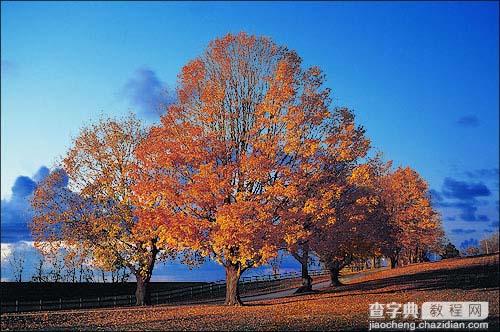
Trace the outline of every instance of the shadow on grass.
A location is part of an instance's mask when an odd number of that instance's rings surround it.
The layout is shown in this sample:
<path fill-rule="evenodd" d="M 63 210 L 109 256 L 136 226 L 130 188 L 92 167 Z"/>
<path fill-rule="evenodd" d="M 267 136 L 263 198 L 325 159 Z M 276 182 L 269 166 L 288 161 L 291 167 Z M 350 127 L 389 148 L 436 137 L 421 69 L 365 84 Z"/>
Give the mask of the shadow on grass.
<path fill-rule="evenodd" d="M 358 295 L 399 293 L 409 291 L 455 290 L 476 290 L 474 289 L 488 290 L 499 289 L 499 278 L 500 276 L 498 266 L 494 265 L 474 265 L 467 267 L 461 267 L 445 269 L 440 269 L 408 274 L 349 284 L 334 288 L 327 289 L 321 292 L 323 294 L 331 294 L 331 296 L 321 297 L 321 299 L 332 297 L 348 297 Z M 312 293 L 304 293 L 279 302 L 279 304 L 291 303 L 301 301 L 301 297 L 309 295 Z M 247 306 L 271 306 L 278 303 L 252 303 Z M 321 300 L 312 298 L 307 301 Z M 390 289 L 395 285 L 398 289 Z"/>

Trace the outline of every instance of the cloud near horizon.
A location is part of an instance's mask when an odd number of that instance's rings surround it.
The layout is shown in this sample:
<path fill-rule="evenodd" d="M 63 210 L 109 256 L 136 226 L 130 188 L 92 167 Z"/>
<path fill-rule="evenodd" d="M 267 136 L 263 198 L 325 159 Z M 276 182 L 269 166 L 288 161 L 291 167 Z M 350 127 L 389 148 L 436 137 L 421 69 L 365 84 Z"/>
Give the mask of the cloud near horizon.
<path fill-rule="evenodd" d="M 130 105 L 138 111 L 138 114 L 147 118 L 155 118 L 160 116 L 165 111 L 165 107 L 173 103 L 175 99 L 173 94 L 161 80 L 160 80 L 155 72 L 148 68 L 144 67 L 136 70 L 133 76 L 126 82 L 121 91 L 121 95 L 127 99 Z"/>
<path fill-rule="evenodd" d="M 486 197 L 491 195 L 491 191 L 487 187 L 486 185 L 481 182 L 477 183 L 470 183 L 463 181 L 459 181 L 449 177 L 445 177 L 441 193 L 444 197 L 449 198 L 463 200 L 469 200 L 474 199 L 478 197 Z"/>
<path fill-rule="evenodd" d="M 36 189 L 39 183 L 45 179 L 49 175 L 50 171 L 46 166 L 41 166 L 38 170 L 32 177 L 26 176 L 18 176 L 12 187 L 12 194 L 10 198 L 1 200 L 1 243 L 12 243 L 22 241 L 32 241 L 31 233 L 29 229 L 29 224 L 33 215 L 33 210 L 30 202 L 33 193 Z M 58 185 L 63 187 L 67 186 L 67 177 Z"/>
<path fill-rule="evenodd" d="M 47 169 L 45 166 L 42 166 L 35 175 L 31 178 L 27 176 L 18 176 L 12 188 L 12 194 L 10 199 L 1 200 L 1 243 L 9 243 L 21 241 L 26 241 L 31 239 L 28 225 L 33 215 L 32 209 L 30 203 L 30 199 L 32 194 L 36 188 L 38 182 L 34 179 L 42 180 Z"/>
<path fill-rule="evenodd" d="M 453 208 L 459 210 L 460 212 L 458 216 L 462 221 L 473 222 L 486 222 L 491 219 L 485 214 L 478 214 L 478 206 L 483 203 L 477 199 L 482 198 L 490 197 L 492 193 L 484 183 L 480 182 L 469 182 L 457 180 L 447 176 L 444 181 L 440 192 L 431 188 L 430 193 L 434 206 L 441 208 Z M 447 220 L 453 221 L 456 219 L 452 216 L 448 216 Z"/>

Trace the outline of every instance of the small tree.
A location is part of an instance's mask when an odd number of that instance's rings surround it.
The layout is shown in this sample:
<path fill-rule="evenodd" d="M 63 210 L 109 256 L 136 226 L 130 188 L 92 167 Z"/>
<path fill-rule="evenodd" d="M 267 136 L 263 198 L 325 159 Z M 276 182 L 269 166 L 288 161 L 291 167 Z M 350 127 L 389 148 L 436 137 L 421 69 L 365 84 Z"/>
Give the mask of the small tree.
<path fill-rule="evenodd" d="M 49 257 L 48 260 L 48 281 L 53 282 L 61 282 L 65 281 L 64 278 L 64 258 L 56 253 L 55 254 Z"/>
<path fill-rule="evenodd" d="M 14 247 L 11 252 L 8 258 L 8 261 L 12 271 L 14 280 L 17 282 L 22 282 L 22 278 L 24 269 L 25 261 L 25 255 L 23 251 L 16 247 Z"/>
<path fill-rule="evenodd" d="M 47 281 L 47 277 L 46 277 L 44 268 L 46 264 L 45 261 L 45 257 L 44 255 L 40 255 L 35 266 L 35 270 L 33 275 L 32 277 L 32 281 L 37 282 L 45 282 Z"/>
<path fill-rule="evenodd" d="M 480 249 L 478 247 L 474 246 L 470 246 L 466 248 L 464 252 L 466 256 L 475 256 L 480 254 Z"/>
<path fill-rule="evenodd" d="M 498 231 L 485 238 L 480 241 L 480 248 L 479 248 L 481 253 L 486 254 L 495 253 L 499 251 L 499 233 Z"/>
<path fill-rule="evenodd" d="M 448 239 L 444 239 L 441 246 L 441 250 L 440 250 L 439 254 L 442 259 L 455 258 L 460 256 L 460 253 L 453 243 L 451 243 Z"/>

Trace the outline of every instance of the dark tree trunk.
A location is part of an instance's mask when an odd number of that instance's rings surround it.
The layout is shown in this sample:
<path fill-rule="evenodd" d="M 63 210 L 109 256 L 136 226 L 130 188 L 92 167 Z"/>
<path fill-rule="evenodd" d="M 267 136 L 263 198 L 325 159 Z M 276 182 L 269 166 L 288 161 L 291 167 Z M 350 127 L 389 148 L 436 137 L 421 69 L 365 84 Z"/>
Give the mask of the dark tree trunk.
<path fill-rule="evenodd" d="M 307 256 L 301 263 L 301 272 L 302 284 L 301 288 L 303 292 L 306 291 L 312 291 L 312 279 L 309 275 L 308 273 L 308 269 Z"/>
<path fill-rule="evenodd" d="M 307 258 L 304 260 L 298 260 L 301 264 L 301 273 L 302 283 L 301 287 L 298 288 L 295 293 L 299 293 L 310 292 L 312 291 L 312 279 L 309 275 L 308 273 L 308 269 Z"/>
<path fill-rule="evenodd" d="M 239 289 L 239 280 L 241 273 L 240 265 L 229 264 L 225 266 L 226 274 L 226 292 L 225 305 L 239 306 L 243 304 L 240 298 Z"/>
<path fill-rule="evenodd" d="M 145 267 L 145 271 L 142 269 L 137 270 L 133 270 L 137 281 L 136 292 L 136 306 L 149 305 L 150 303 L 150 295 L 149 284 L 152 274 L 157 255 L 159 251 L 156 246 L 156 240 L 153 240 L 151 243 L 152 248 L 148 255 Z"/>
<path fill-rule="evenodd" d="M 149 305 L 150 303 L 149 281 L 149 278 L 145 278 L 138 274 L 137 276 L 136 274 L 137 285 L 135 294 L 136 296 L 136 305 L 138 306 Z"/>
<path fill-rule="evenodd" d="M 340 271 L 340 269 L 337 264 L 334 266 L 330 266 L 329 268 L 331 280 L 331 286 L 334 287 L 340 286 L 344 284 L 339 281 Z"/>
<path fill-rule="evenodd" d="M 398 265 L 398 261 L 397 256 L 392 256 L 390 257 L 391 269 L 392 269 L 397 267 Z"/>
<path fill-rule="evenodd" d="M 292 252 L 292 256 L 301 264 L 301 270 L 302 286 L 297 289 L 296 293 L 311 292 L 312 290 L 312 279 L 308 272 L 309 253 L 308 248 L 308 243 L 304 243 L 302 246 L 302 256 L 297 253 L 299 252 Z"/>

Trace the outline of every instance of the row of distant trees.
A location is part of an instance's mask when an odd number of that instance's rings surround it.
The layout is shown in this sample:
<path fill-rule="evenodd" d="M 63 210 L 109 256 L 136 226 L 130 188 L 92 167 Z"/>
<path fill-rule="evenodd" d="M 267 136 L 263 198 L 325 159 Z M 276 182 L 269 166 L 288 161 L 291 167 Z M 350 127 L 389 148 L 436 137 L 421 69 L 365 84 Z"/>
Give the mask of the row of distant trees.
<path fill-rule="evenodd" d="M 130 272 L 127 268 L 118 266 L 114 269 L 109 271 L 93 266 L 91 262 L 83 262 L 80 260 L 68 259 L 68 257 L 59 253 L 54 257 L 40 256 L 36 261 L 30 280 L 33 282 L 103 282 L 120 283 L 127 282 L 130 277 Z M 468 246 L 460 251 L 450 241 L 445 238 L 442 239 L 440 247 L 435 254 L 439 255 L 442 259 L 497 253 L 499 252 L 499 233 L 495 232 L 479 242 L 479 246 Z M 25 274 L 26 262 L 26 253 L 14 247 L 7 260 L 15 282 L 22 282 Z M 382 266 L 382 256 L 374 256 L 369 259 L 356 259 L 351 262 L 350 266 L 352 270 L 361 270 L 369 268 L 378 268 Z M 425 256 L 421 261 L 427 261 L 431 257 Z M 277 274 L 278 270 L 273 269 Z"/>
<path fill-rule="evenodd" d="M 9 254 L 6 262 L 9 265 L 13 281 L 18 282 L 28 281 L 37 282 L 105 282 L 117 283 L 120 282 L 127 282 L 130 276 L 130 272 L 127 268 L 117 266 L 115 269 L 107 270 L 92 265 L 91 261 L 84 261 L 75 259 L 70 255 L 66 255 L 63 250 L 51 255 L 39 255 L 30 268 L 30 276 L 27 276 L 26 270 L 27 264 L 27 252 L 18 248 L 14 248 Z"/>
<path fill-rule="evenodd" d="M 457 249 L 455 245 L 445 238 L 442 239 L 439 249 L 437 252 L 441 258 L 445 259 L 449 258 L 453 258 L 462 256 L 472 256 L 490 254 L 499 252 L 499 232 L 497 231 L 479 241 L 479 245 L 469 245 L 465 247 L 461 248 L 461 250 Z"/>
<path fill-rule="evenodd" d="M 479 241 L 479 244 L 477 245 L 472 244 L 461 249 L 462 255 L 469 256 L 473 256 L 483 254 L 487 254 L 499 252 L 499 235 L 498 231 Z"/>
<path fill-rule="evenodd" d="M 392 267 L 427 259 L 428 253 L 436 250 L 443 233 L 439 216 L 432 207 L 427 183 L 416 171 L 408 167 L 395 168 L 374 151 L 363 127 L 356 124 L 353 112 L 346 108 L 331 107 L 331 90 L 324 86 L 325 76 L 318 67 L 303 68 L 302 60 L 295 52 L 268 39 L 240 33 L 213 40 L 205 52 L 182 68 L 179 78 L 176 103 L 166 108 L 159 124 L 147 128 L 132 116 L 116 119 L 103 119 L 82 129 L 60 164 L 41 182 L 33 197 L 34 216 L 31 228 L 38 248 L 46 254 L 64 248 L 67 253 L 107 270 L 125 266 L 137 279 L 137 305 L 147 304 L 149 283 L 156 262 L 178 256 L 187 264 L 195 265 L 208 258 L 222 265 L 226 272 L 226 305 L 240 305 L 238 279 L 246 270 L 269 262 L 285 249 L 301 264 L 303 283 L 301 290 L 311 290 L 308 268 L 312 255 L 316 256 L 330 272 L 333 285 L 339 284 L 338 276 L 341 269 L 362 259 L 389 257 Z"/>

